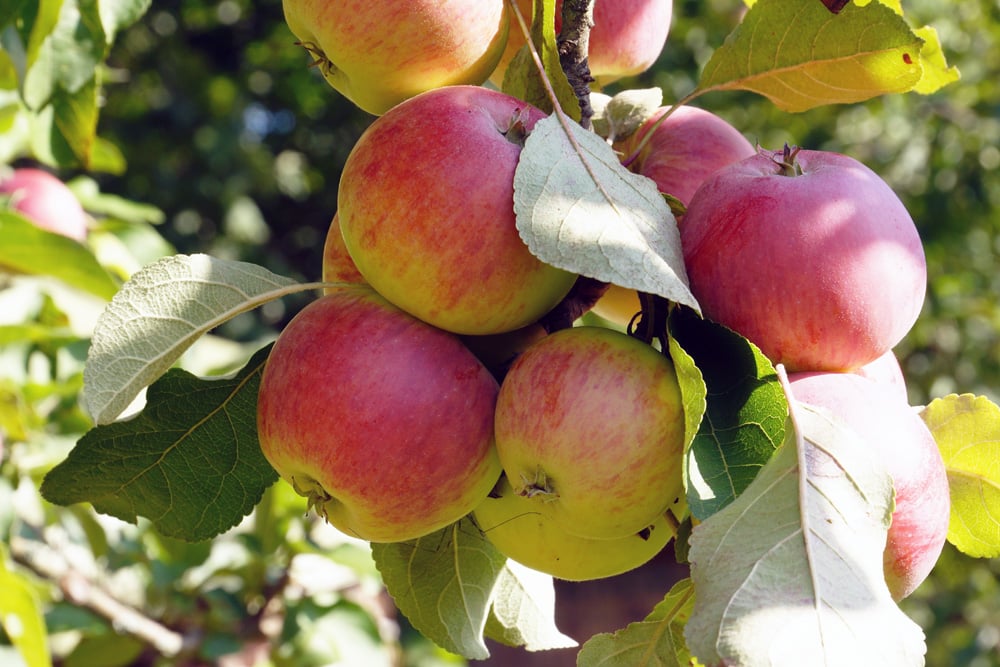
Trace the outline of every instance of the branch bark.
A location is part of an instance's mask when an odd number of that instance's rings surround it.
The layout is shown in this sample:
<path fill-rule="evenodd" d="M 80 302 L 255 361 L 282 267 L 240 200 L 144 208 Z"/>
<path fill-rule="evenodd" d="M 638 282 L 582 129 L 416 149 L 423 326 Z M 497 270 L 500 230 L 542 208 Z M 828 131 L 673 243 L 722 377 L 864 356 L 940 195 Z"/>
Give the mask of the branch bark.
<path fill-rule="evenodd" d="M 593 111 L 590 102 L 590 85 L 594 80 L 590 71 L 588 57 L 590 31 L 593 25 L 593 8 L 594 0 L 564 0 L 562 8 L 562 27 L 557 39 L 557 47 L 561 66 L 567 77 L 579 102 L 581 113 L 580 125 L 590 130 Z"/>

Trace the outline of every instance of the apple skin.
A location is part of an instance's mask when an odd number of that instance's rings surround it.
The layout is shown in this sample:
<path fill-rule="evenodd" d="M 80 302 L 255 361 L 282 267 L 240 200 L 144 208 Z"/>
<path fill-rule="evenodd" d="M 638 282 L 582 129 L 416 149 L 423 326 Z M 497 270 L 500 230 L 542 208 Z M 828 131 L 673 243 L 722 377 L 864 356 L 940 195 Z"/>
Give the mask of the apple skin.
<path fill-rule="evenodd" d="M 662 107 L 628 138 L 615 144 L 615 150 L 625 157 L 631 157 L 651 130 L 652 135 L 629 166 L 631 170 L 653 180 L 660 191 L 674 196 L 686 206 L 697 189 L 706 178 L 723 167 L 755 155 L 755 148 L 737 129 L 720 117 L 708 111 L 695 107 L 681 106 L 657 126 L 659 120 L 670 107 Z M 636 291 L 612 284 L 593 309 L 596 314 L 620 326 L 626 326 L 641 306 Z"/>
<path fill-rule="evenodd" d="M 866 441 L 887 467 L 895 487 L 895 507 L 884 553 L 884 573 L 891 594 L 897 601 L 910 595 L 931 571 L 939 557 L 946 539 L 950 514 L 950 492 L 946 470 L 937 444 L 918 413 L 899 397 L 897 388 L 851 373 L 800 373 L 789 375 L 790 389 L 795 400 L 829 410 Z"/>
<path fill-rule="evenodd" d="M 539 513 L 533 500 L 516 494 L 503 476 L 494 491 L 474 510 L 473 517 L 489 541 L 504 555 L 528 567 L 564 580 L 583 581 L 615 576 L 636 568 L 646 563 L 659 553 L 674 536 L 670 526 L 663 515 L 658 516 L 650 526 L 639 533 L 622 538 L 607 540 L 588 539 L 574 535 L 562 529 L 551 519 Z"/>
<path fill-rule="evenodd" d="M 622 77 L 639 74 L 650 68 L 661 54 L 669 34 L 673 5 L 672 0 L 594 0 L 594 24 L 589 34 L 588 61 L 591 73 L 599 86 L 604 86 Z M 498 86 L 502 86 L 504 74 L 511 60 L 526 42 L 517 20 L 512 17 L 506 47 L 496 69 L 489 79 Z M 529 26 L 533 17 L 531 0 L 517 0 L 517 6 Z M 562 0 L 556 0 L 555 27 L 557 37 L 561 28 Z"/>
<path fill-rule="evenodd" d="M 894 352 L 890 350 L 875 360 L 853 371 L 856 374 L 871 380 L 894 388 L 902 401 L 909 401 L 905 378 L 900 364 Z"/>
<path fill-rule="evenodd" d="M 680 226 L 681 243 L 691 289 L 707 318 L 733 329 L 755 343 L 772 362 L 784 364 L 789 371 L 850 371 L 869 363 L 894 347 L 906 334 L 920 313 L 926 287 L 926 263 L 919 235 L 902 202 L 877 174 L 853 158 L 831 152 L 799 150 L 790 170 L 782 151 L 764 151 L 717 171 L 702 184 L 692 198 Z"/>
<path fill-rule="evenodd" d="M 498 384 L 480 362 L 452 335 L 429 326 L 394 307 L 365 285 L 344 286 L 308 305 L 289 322 L 274 345 L 260 383 L 257 419 L 261 449 L 272 466 L 336 528 L 362 539 L 379 542 L 407 541 L 435 531 L 466 515 L 485 498 L 500 477 L 500 467 L 493 440 L 493 416 Z"/>
<path fill-rule="evenodd" d="M 335 214 L 328 229 L 324 243 L 322 265 L 322 281 L 355 284 L 365 284 L 365 280 L 357 268 L 344 243 L 339 221 L 339 216 Z M 328 293 L 338 288 L 325 288 L 324 292 Z"/>
<path fill-rule="evenodd" d="M 517 231 L 513 203 L 513 179 L 525 133 L 545 114 L 514 97 L 482 87 L 452 86 L 429 91 L 400 104 L 370 126 L 356 144 L 343 167 L 338 196 L 338 214 L 345 244 L 363 278 L 389 301 L 430 324 L 455 333 L 481 335 L 512 331 L 534 322 L 560 302 L 575 282 L 576 276 L 541 262 L 531 254 Z"/>
<path fill-rule="evenodd" d="M 87 216 L 77 198 L 63 182 L 48 172 L 33 168 L 22 168 L 14 170 L 7 178 L 0 178 L 0 195 L 11 196 L 10 207 L 42 229 L 59 234 L 81 242 L 86 241 L 88 230 Z"/>
<path fill-rule="evenodd" d="M 504 0 L 391 0 L 380 2 L 357 0 L 283 0 L 284 15 L 290 30 L 318 61 L 324 77 L 331 86 L 365 111 L 378 116 L 400 102 L 427 90 L 454 84 L 481 84 L 490 76 L 503 52 L 509 25 L 509 14 Z"/>
<path fill-rule="evenodd" d="M 649 525 L 683 495 L 681 465 L 684 442 L 684 414 L 678 382 L 672 362 L 649 345 L 617 331 L 600 327 L 584 326 L 555 331 L 529 347 L 513 363 L 501 385 L 497 403 L 495 429 L 497 449 L 504 471 L 514 490 L 536 506 L 537 511 L 569 533 L 593 539 L 626 538 Z"/>

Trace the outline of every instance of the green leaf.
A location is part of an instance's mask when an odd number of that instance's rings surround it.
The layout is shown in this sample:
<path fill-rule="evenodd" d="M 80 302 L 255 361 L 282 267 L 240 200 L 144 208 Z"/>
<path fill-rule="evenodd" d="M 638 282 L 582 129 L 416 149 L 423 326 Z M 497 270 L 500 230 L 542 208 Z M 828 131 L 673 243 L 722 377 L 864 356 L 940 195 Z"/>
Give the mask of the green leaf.
<path fill-rule="evenodd" d="M 177 368 L 170 371 L 148 389 L 146 408 L 133 419 L 91 429 L 77 444 L 66 459 L 45 476 L 40 493 L 51 503 L 63 505 L 89 501 L 97 511 L 134 523 L 140 515 L 148 518 L 161 534 L 190 541 L 209 539 L 238 524 L 260 500 L 265 489 L 277 479 L 277 474 L 262 455 L 256 433 L 256 407 L 259 382 L 270 347 L 258 351 L 238 374 L 227 379 L 203 380 Z"/>
<path fill-rule="evenodd" d="M 684 627 L 691 613 L 694 602 L 694 590 L 689 579 L 684 579 L 674 585 L 665 597 L 644 620 L 630 624 L 625 628 L 612 633 L 603 633 L 595 635 L 586 642 L 578 655 L 577 667 L 686 667 L 691 664 L 692 657 L 683 636 Z"/>
<path fill-rule="evenodd" d="M 493 598 L 493 592 L 506 567 L 507 559 L 488 542 L 473 522 L 467 518 L 420 539 L 397 543 L 372 543 L 372 553 L 387 589 L 400 610 L 421 634 L 447 650 L 470 659 L 484 660 L 490 656 L 483 635 Z"/>
<path fill-rule="evenodd" d="M 947 540 L 962 552 L 974 557 L 985 558 L 1000 558 L 1000 408 L 986 397 L 964 394 L 935 399 L 923 410 L 921 415 L 939 446 L 948 474 L 951 499 L 951 514 Z"/>
<path fill-rule="evenodd" d="M 677 344 L 691 356 L 703 376 L 707 391 L 707 405 L 697 433 L 685 455 L 685 473 L 688 505 L 695 518 L 703 520 L 724 507 L 749 486 L 760 470 L 772 457 L 784 440 L 787 403 L 772 365 L 756 346 L 729 329 L 699 317 L 687 309 L 675 309 L 670 319 L 670 331 Z"/>
<path fill-rule="evenodd" d="M 121 30 L 130 26 L 140 19 L 148 10 L 152 4 L 152 0 L 100 0 L 99 11 L 101 21 L 107 44 L 111 45 L 117 33 Z"/>
<path fill-rule="evenodd" d="M 654 182 L 623 167 L 611 147 L 596 134 L 585 130 L 556 113 L 537 123 L 527 138 L 515 172 L 514 203 L 518 230 L 532 253 L 544 262 L 571 272 L 665 298 L 697 308 L 697 302 L 689 290 L 676 221 Z"/>
<path fill-rule="evenodd" d="M 693 529 L 690 553 L 696 601 L 684 634 L 692 651 L 704 664 L 738 664 L 745 667 L 820 665 L 922 665 L 925 648 L 922 631 L 893 601 L 883 575 L 883 553 L 893 506 L 893 485 L 887 470 L 861 439 L 829 413 L 802 406 L 794 410 L 786 442 L 748 488 L 732 503 Z"/>
<path fill-rule="evenodd" d="M 74 240 L 39 228 L 23 217 L 11 211 L 0 210 L 0 237 L 3 241 L 0 245 L 0 266 L 26 274 L 51 276 L 80 289 L 105 299 L 110 299 L 118 291 L 119 285 L 107 270 L 102 267 L 88 248 Z"/>
<path fill-rule="evenodd" d="M 555 0 L 541 0 L 534 2 L 533 17 L 521 17 L 530 22 L 531 39 L 540 57 L 546 77 L 555 93 L 561 109 L 577 122 L 581 117 L 579 102 L 562 68 L 557 50 L 555 28 Z M 502 89 L 505 93 L 527 102 L 548 113 L 555 111 L 542 75 L 539 71 L 526 44 L 513 58 L 505 71 Z M 510 31 L 521 31 L 522 27 L 516 16 L 512 15 Z M 517 11 L 517 3 L 510 3 L 511 12 Z"/>
<path fill-rule="evenodd" d="M 47 644 L 47 636 L 45 624 L 38 601 L 29 583 L 20 575 L 7 569 L 7 555 L 2 543 L 0 543 L 0 591 L 4 591 L 0 598 L 0 624 L 10 641 L 17 650 L 27 667 L 51 667 L 52 663 Z"/>
<path fill-rule="evenodd" d="M 223 260 L 199 254 L 173 256 L 161 259 L 136 272 L 121 288 L 96 323 L 84 373 L 83 403 L 98 424 L 105 424 L 114 420 L 144 388 L 167 370 L 200 336 L 233 317 L 277 298 L 299 291 L 317 288 L 317 284 L 300 284 L 251 263 Z"/>
<path fill-rule="evenodd" d="M 947 64 L 939 37 L 935 27 L 926 26 L 914 31 L 923 41 L 920 54 L 920 60 L 922 68 L 921 79 L 912 90 L 921 94 L 930 94 L 953 82 L 958 81 L 961 77 L 958 69 Z"/>
<path fill-rule="evenodd" d="M 554 622 L 556 600 L 552 577 L 521 565 L 509 559 L 501 571 L 494 586 L 491 612 L 485 628 L 485 635 L 508 646 L 522 646 L 529 651 L 536 651 L 575 647 L 577 642 L 559 631 Z"/>
<path fill-rule="evenodd" d="M 783 110 L 796 112 L 827 104 L 860 102 L 883 94 L 909 91 L 917 85 L 922 75 L 920 59 L 921 39 L 911 31 L 904 19 L 884 4 L 872 2 L 863 7 L 850 3 L 838 14 L 832 14 L 817 0 L 758 0 L 704 68 L 697 93 L 719 90 L 750 90 L 766 97 Z"/>
<path fill-rule="evenodd" d="M 77 162 L 89 171 L 92 167 L 91 157 L 96 140 L 98 114 L 98 87 L 96 78 L 91 78 L 86 84 L 73 92 L 59 88 L 54 94 L 51 101 L 54 113 L 54 126 L 69 147 Z"/>

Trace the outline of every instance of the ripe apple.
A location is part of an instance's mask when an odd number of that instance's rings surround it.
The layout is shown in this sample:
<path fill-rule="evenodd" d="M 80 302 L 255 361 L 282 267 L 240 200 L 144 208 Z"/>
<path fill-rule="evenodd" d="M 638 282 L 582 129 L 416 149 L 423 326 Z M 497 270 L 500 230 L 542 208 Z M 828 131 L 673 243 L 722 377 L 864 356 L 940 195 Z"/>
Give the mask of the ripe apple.
<path fill-rule="evenodd" d="M 937 561 L 946 539 L 950 513 L 950 494 L 946 470 L 935 440 L 918 414 L 900 398 L 896 388 L 852 373 L 801 373 L 789 375 L 791 393 L 796 401 L 828 409 L 865 440 L 887 467 L 895 487 L 895 507 L 884 553 L 884 573 L 890 591 L 896 601 L 906 597 L 925 579 Z"/>
<path fill-rule="evenodd" d="M 503 380 L 497 401 L 495 431 L 499 459 L 515 493 L 528 499 L 538 512 L 569 533 L 593 539 L 627 538 L 648 526 L 683 494 L 681 468 L 684 443 L 684 411 L 673 362 L 652 347 L 619 331 L 598 327 L 583 326 L 559 330 L 533 344 L 517 358 Z"/>
<path fill-rule="evenodd" d="M 756 151 L 751 143 L 735 128 L 719 116 L 698 107 L 682 106 L 669 115 L 661 124 L 655 125 L 670 107 L 663 107 L 641 125 L 639 129 L 628 138 L 616 144 L 615 149 L 626 157 L 632 156 L 648 135 L 653 133 L 628 168 L 653 180 L 661 192 L 674 196 L 686 206 L 697 189 L 706 178 L 723 167 L 754 155 Z M 612 284 L 594 307 L 594 313 L 625 327 L 640 308 L 639 299 L 635 291 Z"/>
<path fill-rule="evenodd" d="M 918 232 L 903 204 L 885 182 L 869 168 L 847 156 L 825 151 L 764 151 L 717 171 L 700 186 L 690 201 L 679 232 L 691 290 L 706 317 L 737 331 L 755 343 L 772 362 L 784 364 L 790 371 L 850 371 L 875 360 L 895 346 L 909 330 L 920 312 L 926 286 L 926 263 Z"/>
<path fill-rule="evenodd" d="M 672 0 L 594 0 L 594 23 L 589 34 L 588 62 L 592 75 L 600 86 L 604 86 L 620 78 L 641 73 L 653 66 L 663 49 L 669 32 L 673 5 Z M 509 62 L 526 42 L 524 35 L 516 21 L 512 20 L 506 46 L 497 68 L 489 78 L 500 87 Z M 531 0 L 517 0 L 517 6 L 529 25 L 533 16 Z M 556 0 L 555 29 L 557 36 L 561 28 L 562 0 Z"/>
<path fill-rule="evenodd" d="M 517 232 L 513 204 L 513 179 L 524 137 L 544 113 L 522 101 L 485 87 L 451 86 L 426 92 L 402 103 L 374 122 L 363 134 L 346 160 L 339 187 L 338 214 L 345 244 L 363 278 L 391 302 L 424 321 L 454 333 L 482 335 L 514 330 L 534 322 L 556 305 L 569 291 L 577 276 L 545 264 L 531 254 Z"/>
<path fill-rule="evenodd" d="M 468 335 L 459 336 L 460 339 L 473 354 L 484 364 L 499 381 L 503 378 L 516 357 L 533 344 L 547 335 L 547 330 L 542 324 L 534 323 L 516 330 L 495 334 L 478 336 Z"/>
<path fill-rule="evenodd" d="M 504 50 L 510 18 L 504 0 L 390 0 L 379 2 L 356 0 L 283 0 L 284 15 L 290 30 L 311 53 L 329 84 L 364 110 L 376 115 L 382 114 L 396 104 L 423 91 L 454 84 L 481 84 L 490 76 Z"/>
<path fill-rule="evenodd" d="M 473 512 L 475 520 L 489 541 L 504 555 L 526 566 L 564 580 L 581 581 L 614 576 L 641 566 L 658 554 L 675 535 L 662 513 L 646 528 L 636 534 L 617 539 L 599 540 L 576 536 L 560 528 L 554 520 L 538 512 L 535 501 L 515 493 L 506 477 L 502 476 L 496 488 Z"/>
<path fill-rule="evenodd" d="M 358 270 L 344 243 L 339 221 L 339 216 L 335 214 L 328 229 L 324 244 L 322 264 L 322 282 L 340 282 L 354 284 L 365 284 L 364 278 Z M 326 288 L 326 293 L 337 288 Z"/>
<path fill-rule="evenodd" d="M 87 217 L 79 201 L 68 187 L 55 176 L 43 170 L 32 168 L 21 168 L 15 170 L 6 177 L 0 177 L 0 195 L 10 196 L 9 206 L 38 227 L 82 242 L 86 240 L 88 228 Z"/>
<path fill-rule="evenodd" d="M 454 336 L 419 321 L 388 303 L 368 286 L 348 284 L 309 304 L 289 322 L 275 343 L 260 381 L 257 418 L 261 449 L 272 466 L 335 527 L 358 538 L 381 542 L 402 541 L 425 535 L 465 516 L 487 496 L 501 474 L 493 438 L 493 414 L 498 387 L 492 376 Z"/>
<path fill-rule="evenodd" d="M 894 352 L 890 350 L 875 360 L 853 371 L 856 374 L 869 379 L 895 388 L 901 400 L 908 401 L 908 396 L 906 383 L 901 366 Z"/>

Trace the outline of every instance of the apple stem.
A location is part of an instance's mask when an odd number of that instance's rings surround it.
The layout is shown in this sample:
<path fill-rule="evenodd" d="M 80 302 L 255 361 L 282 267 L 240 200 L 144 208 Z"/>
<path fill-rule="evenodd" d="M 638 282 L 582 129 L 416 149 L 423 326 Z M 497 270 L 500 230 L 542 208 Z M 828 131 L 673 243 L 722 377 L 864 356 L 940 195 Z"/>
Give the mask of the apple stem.
<path fill-rule="evenodd" d="M 670 302 L 662 296 L 647 293 L 639 292 L 640 310 L 628 325 L 628 334 L 651 345 L 654 340 L 660 341 L 663 351 L 667 349 L 667 320 L 670 309 Z"/>
<path fill-rule="evenodd" d="M 522 473 L 521 476 L 522 487 L 516 492 L 522 496 L 528 498 L 542 497 L 544 501 L 549 502 L 558 499 L 558 495 L 553 488 L 547 475 L 540 466 L 535 472 L 534 479 Z"/>
<path fill-rule="evenodd" d="M 801 166 L 796 162 L 796 157 L 801 149 L 800 147 L 790 147 L 786 142 L 780 154 L 776 153 L 773 160 L 780 168 L 780 174 L 788 177 L 801 176 L 803 173 Z"/>

